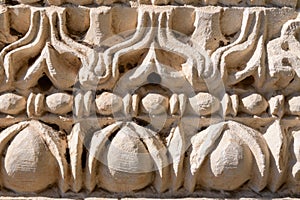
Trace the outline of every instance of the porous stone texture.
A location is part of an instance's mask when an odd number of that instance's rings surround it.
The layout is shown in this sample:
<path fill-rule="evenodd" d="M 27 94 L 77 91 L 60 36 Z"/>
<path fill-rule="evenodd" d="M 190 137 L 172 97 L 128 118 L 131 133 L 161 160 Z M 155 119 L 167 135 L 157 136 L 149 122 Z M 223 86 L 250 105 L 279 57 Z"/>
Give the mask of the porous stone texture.
<path fill-rule="evenodd" d="M 300 196 L 300 20 L 299 9 L 300 1 L 290 0 L 77 0 L 1 0 L 0 5 L 0 154 L 0 194 L 2 199 L 35 198 L 138 198 L 194 198 L 198 197 L 217 198 L 294 198 Z"/>

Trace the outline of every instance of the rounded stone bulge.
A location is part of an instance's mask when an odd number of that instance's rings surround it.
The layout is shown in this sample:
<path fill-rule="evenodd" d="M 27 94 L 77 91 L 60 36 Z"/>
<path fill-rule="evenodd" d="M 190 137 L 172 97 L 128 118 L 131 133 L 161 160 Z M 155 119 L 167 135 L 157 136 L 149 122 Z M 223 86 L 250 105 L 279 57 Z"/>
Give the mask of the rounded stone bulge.
<path fill-rule="evenodd" d="M 56 160 L 39 134 L 35 128 L 30 126 L 19 132 L 8 147 L 5 156 L 2 160 L 2 173 L 4 186 L 7 188 L 17 192 L 36 192 L 41 191 L 45 189 L 56 182 L 59 175 L 59 170 L 58 165 Z"/>
<path fill-rule="evenodd" d="M 239 139 L 235 137 L 231 130 L 226 130 L 223 135 L 218 145 L 207 158 L 201 167 L 198 179 L 198 184 L 206 188 L 209 188 L 217 190 L 226 190 L 230 191 L 238 188 L 248 181 L 251 177 L 253 159 L 251 151 L 248 146 L 242 143 Z"/>
<path fill-rule="evenodd" d="M 98 174 L 98 185 L 102 188 L 109 191 L 114 192 L 127 192 L 139 190 L 144 188 L 152 183 L 153 179 L 154 164 L 152 159 L 145 145 L 135 132 L 131 128 L 123 127 L 115 136 L 110 143 L 106 145 L 102 152 L 102 158 L 98 161 L 100 162 L 100 166 Z"/>

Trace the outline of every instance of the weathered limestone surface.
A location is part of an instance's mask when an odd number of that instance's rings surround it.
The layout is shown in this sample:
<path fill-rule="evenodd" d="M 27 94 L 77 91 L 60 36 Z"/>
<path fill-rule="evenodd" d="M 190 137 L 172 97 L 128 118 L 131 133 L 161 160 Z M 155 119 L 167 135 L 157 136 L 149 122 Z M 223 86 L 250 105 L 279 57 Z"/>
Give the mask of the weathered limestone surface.
<path fill-rule="evenodd" d="M 191 197 L 223 198 L 228 197 L 275 197 L 300 197 L 300 28 L 299 1 L 295 0 L 107 0 L 2 0 L 0 6 L 0 152 L 0 196 L 7 198 L 22 196 L 29 197 L 101 198 L 146 197 L 160 198 Z"/>

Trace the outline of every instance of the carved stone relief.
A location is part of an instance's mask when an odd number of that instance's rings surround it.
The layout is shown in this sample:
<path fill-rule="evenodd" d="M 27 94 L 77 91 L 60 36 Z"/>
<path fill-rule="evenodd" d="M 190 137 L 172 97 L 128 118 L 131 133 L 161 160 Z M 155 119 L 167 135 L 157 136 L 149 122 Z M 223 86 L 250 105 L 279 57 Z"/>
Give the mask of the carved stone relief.
<path fill-rule="evenodd" d="M 125 195 L 136 197 L 183 197 L 190 196 L 219 197 L 297 197 L 300 193 L 300 72 L 300 19 L 296 0 L 279 1 L 233 0 L 150 0 L 129 1 L 101 0 L 49 0 L 45 1 L 20 0 L 16 1 L 2 1 L 0 8 L 0 142 L 1 161 L 0 192 L 5 196 L 31 195 L 35 196 L 66 197 L 121 197 Z"/>

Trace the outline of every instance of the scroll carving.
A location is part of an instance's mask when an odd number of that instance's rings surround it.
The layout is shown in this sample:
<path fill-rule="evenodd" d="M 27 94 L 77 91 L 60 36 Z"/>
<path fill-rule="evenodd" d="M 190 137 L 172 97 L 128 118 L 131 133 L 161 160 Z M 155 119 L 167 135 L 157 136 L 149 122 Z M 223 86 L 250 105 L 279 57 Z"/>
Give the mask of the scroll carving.
<path fill-rule="evenodd" d="M 150 197 L 199 196 L 227 194 L 245 194 L 277 197 L 298 195 L 300 178 L 299 91 L 299 50 L 300 26 L 296 0 L 281 1 L 273 0 L 266 1 L 204 0 L 200 1 L 184 0 L 95 1 L 51 0 L 40 1 L 18 0 L 15 5 L 5 0 L 0 6 L 0 133 L 1 168 L 0 185 L 4 195 L 22 194 L 70 196 L 104 196 L 115 195 L 119 197 L 129 194 L 135 197 L 144 196 Z"/>

